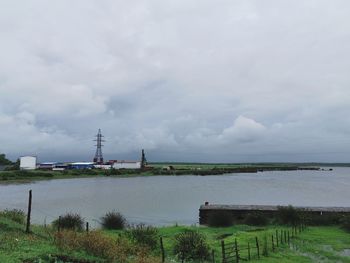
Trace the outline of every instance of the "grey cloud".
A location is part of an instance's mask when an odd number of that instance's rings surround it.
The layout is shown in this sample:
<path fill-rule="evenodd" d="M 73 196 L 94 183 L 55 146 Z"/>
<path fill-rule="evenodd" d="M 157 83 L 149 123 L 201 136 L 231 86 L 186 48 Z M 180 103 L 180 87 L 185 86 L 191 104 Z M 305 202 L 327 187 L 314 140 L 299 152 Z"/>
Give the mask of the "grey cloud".
<path fill-rule="evenodd" d="M 71 159 L 79 160 L 90 158 L 94 151 L 92 137 L 100 127 L 107 139 L 104 151 L 108 158 L 138 157 L 138 149 L 145 148 L 154 160 L 205 161 L 345 161 L 349 146 L 350 121 L 348 121 L 350 97 L 348 71 L 350 64 L 350 23 L 347 12 L 350 5 L 347 1 L 306 1 L 300 2 L 269 0 L 262 2 L 257 0 L 241 1 L 179 1 L 96 1 L 92 0 L 58 1 L 29 0 L 24 3 L 18 1 L 0 0 L 0 27 L 2 34 L 0 38 L 0 152 L 5 152 L 13 158 L 29 152 L 39 155 L 42 160 L 58 159 L 62 160 Z"/>

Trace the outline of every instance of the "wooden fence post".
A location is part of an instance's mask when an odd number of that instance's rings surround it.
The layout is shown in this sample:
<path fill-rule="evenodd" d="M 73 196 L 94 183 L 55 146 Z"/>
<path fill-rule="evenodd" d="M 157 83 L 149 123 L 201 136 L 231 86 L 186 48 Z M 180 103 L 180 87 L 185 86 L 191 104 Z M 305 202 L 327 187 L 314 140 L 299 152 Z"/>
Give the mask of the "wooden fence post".
<path fill-rule="evenodd" d="M 26 233 L 30 233 L 30 229 L 31 215 L 32 199 L 32 190 L 29 190 L 29 194 L 28 207 L 27 217 L 26 228 Z"/>
<path fill-rule="evenodd" d="M 86 222 L 86 231 L 88 234 L 89 230 L 89 222 Z"/>
<path fill-rule="evenodd" d="M 275 252 L 274 238 L 273 233 L 271 237 L 272 238 L 271 242 L 272 240 L 272 251 Z"/>
<path fill-rule="evenodd" d="M 285 229 L 284 231 L 284 242 L 286 245 L 287 241 L 287 234 Z"/>
<path fill-rule="evenodd" d="M 59 216 L 58 221 L 58 232 L 62 231 L 61 230 L 61 216 Z"/>
<path fill-rule="evenodd" d="M 237 239 L 235 239 L 235 249 L 236 263 L 239 263 L 239 252 L 238 248 Z"/>
<path fill-rule="evenodd" d="M 268 256 L 268 245 L 267 236 L 265 233 L 263 244 L 263 254 L 264 256 Z"/>
<path fill-rule="evenodd" d="M 287 235 L 288 241 L 288 245 L 290 245 L 290 234 L 289 229 Z"/>
<path fill-rule="evenodd" d="M 215 263 L 215 252 L 216 251 L 212 250 L 212 263 Z M 163 260 L 162 262 L 164 262 Z"/>
<path fill-rule="evenodd" d="M 165 262 L 165 255 L 163 241 L 162 237 L 160 237 L 160 245 L 162 258 L 162 262 Z"/>
<path fill-rule="evenodd" d="M 226 263 L 225 248 L 224 240 L 221 241 L 222 253 L 222 263 Z"/>
<path fill-rule="evenodd" d="M 250 244 L 248 241 L 248 259 L 250 262 L 251 258 L 250 248 Z"/>
<path fill-rule="evenodd" d="M 258 237 L 256 237 L 256 246 L 257 250 L 258 260 L 260 257 L 260 251 L 259 246 Z"/>
<path fill-rule="evenodd" d="M 283 244 L 283 230 L 281 230 L 280 233 L 280 243 Z"/>
<path fill-rule="evenodd" d="M 278 231 L 276 228 L 276 246 L 278 247 L 279 246 L 278 235 Z"/>

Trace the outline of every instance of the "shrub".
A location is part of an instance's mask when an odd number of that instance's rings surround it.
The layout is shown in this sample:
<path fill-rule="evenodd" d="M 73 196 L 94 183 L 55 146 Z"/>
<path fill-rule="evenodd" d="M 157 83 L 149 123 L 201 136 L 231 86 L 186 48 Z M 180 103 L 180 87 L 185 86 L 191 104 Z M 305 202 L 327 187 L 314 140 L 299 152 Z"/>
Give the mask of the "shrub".
<path fill-rule="evenodd" d="M 287 225 L 293 225 L 293 226 L 297 225 L 301 223 L 301 215 L 300 211 L 299 211 L 292 206 L 290 205 L 286 207 L 280 206 L 279 208 L 278 206 L 277 219 L 279 222 L 279 223 Z"/>
<path fill-rule="evenodd" d="M 190 260 L 188 261 L 194 260 L 192 261 L 201 260 L 199 261 L 205 260 L 209 258 L 209 246 L 208 246 L 204 235 L 198 232 L 194 231 L 186 231 L 176 235 L 175 238 L 174 253 L 180 260 L 185 261 Z"/>
<path fill-rule="evenodd" d="M 136 263 L 162 263 L 161 258 L 149 255 L 149 251 L 146 249 L 140 249 L 137 254 L 136 258 L 131 262 Z"/>
<path fill-rule="evenodd" d="M 135 243 L 139 245 L 147 247 L 151 249 L 155 249 L 157 247 L 158 241 L 158 229 L 154 227 L 150 226 L 146 226 L 142 224 L 140 224 L 133 227 L 127 231 L 127 236 Z"/>
<path fill-rule="evenodd" d="M 58 228 L 65 229 L 73 230 L 77 230 L 79 231 L 83 229 L 84 224 L 84 220 L 79 214 L 75 213 L 68 213 L 53 221 L 53 225 Z"/>
<path fill-rule="evenodd" d="M 76 250 L 85 250 L 88 254 L 105 259 L 109 262 L 126 262 L 128 257 L 133 252 L 133 248 L 130 245 L 125 239 L 119 238 L 116 240 L 104 235 L 98 231 L 92 231 L 88 233 L 79 233 L 74 231 L 68 230 L 64 230 L 60 232 L 56 232 L 54 238 L 55 243 L 59 249 L 69 253 L 70 252 Z"/>
<path fill-rule="evenodd" d="M 112 212 L 108 212 L 105 216 L 101 218 L 102 223 L 101 223 L 103 228 L 106 229 L 124 229 L 126 225 L 126 220 L 124 216 L 121 213 L 113 211 Z"/>
<path fill-rule="evenodd" d="M 252 212 L 247 215 L 245 219 L 245 223 L 248 225 L 259 226 L 264 226 L 268 224 L 269 222 L 268 217 L 263 214 L 259 212 Z"/>
<path fill-rule="evenodd" d="M 209 214 L 208 221 L 208 225 L 214 227 L 227 227 L 233 225 L 233 218 L 232 214 L 228 211 L 216 211 Z"/>
<path fill-rule="evenodd" d="M 4 211 L 0 211 L 0 216 L 7 218 L 11 220 L 20 224 L 24 224 L 26 218 L 26 214 L 22 210 L 16 209 L 8 210 L 10 209 L 5 209 Z"/>
<path fill-rule="evenodd" d="M 340 221 L 341 225 L 342 228 L 347 231 L 350 232 L 350 216 L 346 215 L 348 216 L 344 216 L 343 219 L 342 217 Z"/>
<path fill-rule="evenodd" d="M 69 252 L 80 248 L 80 245 L 78 233 L 76 231 L 66 230 L 62 230 L 64 231 L 56 232 L 54 236 L 54 240 L 55 244 L 60 250 L 69 251 Z"/>

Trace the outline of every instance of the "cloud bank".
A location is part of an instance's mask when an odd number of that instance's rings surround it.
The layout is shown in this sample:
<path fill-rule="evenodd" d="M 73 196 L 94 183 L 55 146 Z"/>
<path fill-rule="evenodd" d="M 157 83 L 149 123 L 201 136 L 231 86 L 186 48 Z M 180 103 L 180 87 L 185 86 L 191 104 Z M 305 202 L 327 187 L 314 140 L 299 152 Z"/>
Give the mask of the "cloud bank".
<path fill-rule="evenodd" d="M 304 1 L 300 2 L 269 0 L 265 1 L 196 1 L 192 0 L 170 1 L 152 0 L 148 1 L 76 0 L 47 1 L 39 0 L 18 1 L 0 0 L 0 135 L 0 150 L 14 159 L 23 154 L 37 154 L 42 161 L 57 160 L 91 160 L 94 154 L 93 137 L 100 127 L 106 137 L 104 152 L 107 159 L 119 159 L 138 158 L 140 149 L 144 147 L 150 161 L 248 162 L 257 161 L 348 161 L 350 141 L 350 81 L 348 72 L 350 64 L 350 19 L 347 11 L 350 7 L 349 1 Z"/>

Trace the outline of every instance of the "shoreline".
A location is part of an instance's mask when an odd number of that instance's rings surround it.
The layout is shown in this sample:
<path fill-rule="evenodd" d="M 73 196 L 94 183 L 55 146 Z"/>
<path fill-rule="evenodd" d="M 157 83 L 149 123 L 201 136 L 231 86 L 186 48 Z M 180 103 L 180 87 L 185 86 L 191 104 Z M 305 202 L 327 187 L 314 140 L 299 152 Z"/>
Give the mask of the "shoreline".
<path fill-rule="evenodd" d="M 269 171 L 324 171 L 320 167 L 276 165 L 254 166 L 222 166 L 204 165 L 197 167 L 188 165 L 185 167 L 177 166 L 179 167 L 168 166 L 166 170 L 162 167 L 153 167 L 152 169 L 140 170 L 102 170 L 98 169 L 84 170 L 69 170 L 61 171 L 41 170 L 19 171 L 21 170 L 5 171 L 0 171 L 0 185 L 21 184 L 26 184 L 38 181 L 64 179 L 109 177 L 120 178 L 145 177 L 156 176 L 224 176 L 228 174 L 249 173 L 255 173 Z"/>

